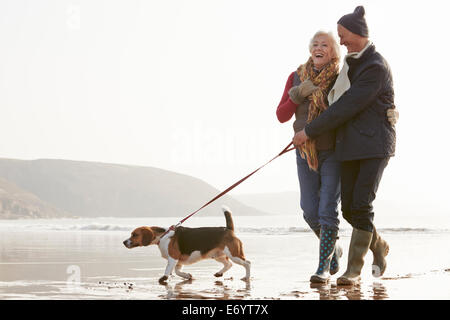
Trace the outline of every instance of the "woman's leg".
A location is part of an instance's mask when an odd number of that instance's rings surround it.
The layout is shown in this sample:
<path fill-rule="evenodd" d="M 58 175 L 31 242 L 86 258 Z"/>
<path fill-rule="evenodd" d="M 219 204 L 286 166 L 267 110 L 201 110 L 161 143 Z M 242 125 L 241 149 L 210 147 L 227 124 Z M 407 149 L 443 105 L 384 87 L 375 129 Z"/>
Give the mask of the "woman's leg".
<path fill-rule="evenodd" d="M 297 148 L 296 152 L 297 170 L 300 188 L 300 206 L 303 211 L 303 215 L 304 219 L 312 230 L 320 230 L 320 226 L 318 213 L 319 201 L 320 177 L 318 173 L 310 169 L 305 158 L 303 160 Z"/>
<path fill-rule="evenodd" d="M 341 195 L 341 163 L 337 159 L 334 151 L 321 151 L 319 154 L 319 159 L 321 164 L 319 168 L 321 179 L 321 183 L 319 209 L 319 222 L 323 228 L 337 232 L 339 227 L 339 214 L 338 207 Z M 333 275 L 339 271 L 339 260 L 343 253 L 342 247 L 335 243 L 335 250 L 330 263 L 330 274 Z M 336 234 L 336 241 L 340 238 Z"/>
<path fill-rule="evenodd" d="M 314 283 L 324 283 L 328 281 L 331 274 L 335 274 L 339 269 L 339 259 L 342 254 L 342 250 L 336 243 L 338 236 L 339 219 L 338 218 L 338 206 L 340 199 L 340 163 L 336 158 L 334 151 L 319 151 L 319 163 L 320 186 L 319 207 L 318 212 L 319 218 L 319 222 L 321 226 L 320 239 L 319 266 L 315 274 L 311 277 L 310 281 Z"/>
<path fill-rule="evenodd" d="M 334 151 L 320 151 L 319 156 L 320 191 L 320 198 L 318 210 L 319 220 L 321 227 L 325 227 L 332 230 L 339 230 L 338 206 L 340 201 L 341 188 L 340 175 L 341 166 L 340 161 L 337 160 Z"/>

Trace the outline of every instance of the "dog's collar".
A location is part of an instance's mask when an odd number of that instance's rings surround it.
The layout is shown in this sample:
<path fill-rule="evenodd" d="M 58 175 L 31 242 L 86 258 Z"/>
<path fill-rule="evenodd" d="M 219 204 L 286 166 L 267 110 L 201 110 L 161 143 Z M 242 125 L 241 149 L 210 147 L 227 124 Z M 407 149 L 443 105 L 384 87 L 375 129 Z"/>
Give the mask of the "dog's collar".
<path fill-rule="evenodd" d="M 158 241 L 156 243 L 158 246 L 160 243 L 161 239 L 171 231 L 173 230 L 173 231 L 182 223 L 180 223 L 176 225 L 173 225 L 170 227 L 160 236 L 159 237 Z"/>

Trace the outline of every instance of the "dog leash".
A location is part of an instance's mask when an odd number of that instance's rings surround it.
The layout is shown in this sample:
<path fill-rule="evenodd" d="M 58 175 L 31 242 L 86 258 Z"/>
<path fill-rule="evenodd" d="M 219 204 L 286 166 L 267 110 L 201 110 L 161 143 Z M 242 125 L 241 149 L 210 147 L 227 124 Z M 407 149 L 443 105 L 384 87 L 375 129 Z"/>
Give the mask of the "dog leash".
<path fill-rule="evenodd" d="M 255 170 L 229 187 L 225 190 L 220 193 L 213 198 L 198 209 L 187 216 L 181 220 L 175 225 L 173 225 L 161 235 L 159 239 L 163 238 L 166 234 L 172 230 L 174 230 L 178 227 L 184 222 L 191 217 L 210 204 L 220 198 L 246 180 L 261 169 L 279 157 L 286 153 L 295 149 L 295 147 L 290 148 L 290 146 L 294 143 L 292 142 L 291 142 L 277 155 L 266 163 Z"/>

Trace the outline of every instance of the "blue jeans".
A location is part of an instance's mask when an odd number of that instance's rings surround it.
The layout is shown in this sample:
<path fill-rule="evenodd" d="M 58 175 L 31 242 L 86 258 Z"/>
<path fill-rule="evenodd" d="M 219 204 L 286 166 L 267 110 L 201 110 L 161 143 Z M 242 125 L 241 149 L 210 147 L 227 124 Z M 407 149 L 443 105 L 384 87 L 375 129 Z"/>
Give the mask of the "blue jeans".
<path fill-rule="evenodd" d="M 318 151 L 319 166 L 317 172 L 311 170 L 308 166 L 306 159 L 303 159 L 297 148 L 296 152 L 297 158 L 297 169 L 300 187 L 300 205 L 303 211 L 303 216 L 308 225 L 314 230 L 322 229 L 321 227 L 334 230 L 338 230 L 339 226 L 338 211 L 338 206 L 340 199 L 341 186 L 340 183 L 340 172 L 341 164 L 336 158 L 334 150 Z"/>

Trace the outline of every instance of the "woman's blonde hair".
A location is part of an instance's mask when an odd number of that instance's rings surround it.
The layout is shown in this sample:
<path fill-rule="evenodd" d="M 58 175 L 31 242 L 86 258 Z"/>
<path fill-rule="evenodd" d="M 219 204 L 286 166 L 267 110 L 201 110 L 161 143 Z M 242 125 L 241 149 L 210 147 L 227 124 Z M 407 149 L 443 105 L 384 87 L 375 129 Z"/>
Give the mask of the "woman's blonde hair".
<path fill-rule="evenodd" d="M 319 31 L 315 33 L 313 37 L 311 38 L 309 46 L 309 50 L 311 53 L 313 45 L 313 44 L 315 40 L 318 36 L 325 35 L 330 39 L 332 45 L 332 49 L 334 52 L 334 56 L 337 57 L 338 60 L 340 60 L 340 47 L 334 35 L 331 31 L 328 32 L 320 30 Z"/>

